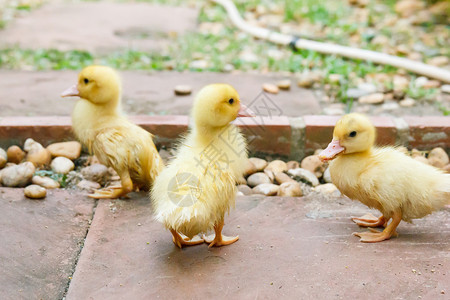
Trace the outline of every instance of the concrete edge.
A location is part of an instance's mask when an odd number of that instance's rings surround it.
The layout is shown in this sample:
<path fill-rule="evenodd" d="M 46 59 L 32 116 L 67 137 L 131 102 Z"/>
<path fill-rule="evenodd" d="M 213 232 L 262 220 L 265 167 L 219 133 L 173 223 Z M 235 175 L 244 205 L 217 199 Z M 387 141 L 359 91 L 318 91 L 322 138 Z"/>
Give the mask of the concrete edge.
<path fill-rule="evenodd" d="M 283 116 L 275 117 L 240 118 L 236 122 L 249 141 L 250 152 L 272 154 L 298 159 L 310 154 L 319 148 L 324 148 L 331 141 L 334 125 L 340 116 L 327 116 L 312 115 L 293 118 Z M 415 117 L 409 116 L 401 118 L 379 117 L 370 117 L 377 129 L 378 133 L 377 143 L 381 145 L 400 145 L 425 150 L 437 147 L 443 147 L 448 153 L 450 150 L 450 117 L 439 116 L 423 117 Z M 22 145 L 27 138 L 31 137 L 44 145 L 61 141 L 73 140 L 70 117 L 49 116 L 47 117 L 6 117 L 0 118 L 0 146 L 6 148 L 14 144 Z M 155 141 L 158 146 L 168 147 L 187 130 L 189 122 L 188 116 L 143 116 L 130 116 L 131 121 L 141 126 L 155 135 Z"/>

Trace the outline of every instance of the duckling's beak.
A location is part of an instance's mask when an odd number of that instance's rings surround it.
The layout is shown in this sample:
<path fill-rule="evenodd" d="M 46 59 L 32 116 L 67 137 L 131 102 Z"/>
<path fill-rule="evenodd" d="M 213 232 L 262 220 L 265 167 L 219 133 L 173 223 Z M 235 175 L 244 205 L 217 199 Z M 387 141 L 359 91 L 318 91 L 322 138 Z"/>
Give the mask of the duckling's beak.
<path fill-rule="evenodd" d="M 322 151 L 319 155 L 319 159 L 323 161 L 326 161 L 334 159 L 336 156 L 337 155 L 345 150 L 345 148 L 341 146 L 339 140 L 337 139 L 333 139 L 331 143 L 330 142 L 326 149 Z"/>
<path fill-rule="evenodd" d="M 239 109 L 237 117 L 256 117 L 256 114 L 249 108 L 242 104 L 240 104 L 240 111 Z"/>
<path fill-rule="evenodd" d="M 77 88 L 77 85 L 74 85 L 64 91 L 61 95 L 61 97 L 62 97 L 79 96 L 79 92 Z"/>

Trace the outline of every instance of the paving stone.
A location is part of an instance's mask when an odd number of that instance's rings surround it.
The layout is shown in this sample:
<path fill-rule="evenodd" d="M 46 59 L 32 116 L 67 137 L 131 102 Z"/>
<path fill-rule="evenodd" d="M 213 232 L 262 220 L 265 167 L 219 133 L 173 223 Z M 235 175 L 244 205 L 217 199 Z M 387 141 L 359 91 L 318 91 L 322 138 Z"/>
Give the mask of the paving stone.
<path fill-rule="evenodd" d="M 123 108 L 128 115 L 157 114 L 188 115 L 190 111 L 195 95 L 203 86 L 211 83 L 224 82 L 231 84 L 237 89 L 244 104 L 252 106 L 253 110 L 259 115 L 268 116 L 275 116 L 284 115 L 297 117 L 304 114 L 319 114 L 321 110 L 320 106 L 312 91 L 292 86 L 291 91 L 277 94 L 262 95 L 260 87 L 264 82 L 275 81 L 282 77 L 275 75 L 229 74 L 204 72 L 198 73 L 162 72 L 151 73 L 140 71 L 120 71 L 123 82 Z M 60 93 L 77 81 L 77 71 L 56 71 L 34 72 L 0 70 L 0 106 L 2 116 L 70 115 L 76 98 L 61 98 Z M 192 95 L 184 96 L 176 96 L 173 92 L 173 87 L 179 84 L 189 84 L 193 90 Z M 51 112 L 47 107 L 52 107 Z"/>
<path fill-rule="evenodd" d="M 222 299 L 282 298 L 287 299 L 333 299 L 337 294 L 344 298 L 358 299 L 363 297 L 416 299 L 418 295 L 430 299 L 439 299 L 441 290 L 447 290 L 448 277 L 450 225 L 447 221 L 450 215 L 450 209 L 444 210 L 410 224 L 402 222 L 398 229 L 399 237 L 382 243 L 364 244 L 350 233 L 364 230 L 350 220 L 351 215 L 362 215 L 371 210 L 358 203 L 344 198 L 323 198 L 319 195 L 309 198 L 287 198 L 258 196 L 238 197 L 235 207 L 226 218 L 224 235 L 240 235 L 239 241 L 230 246 L 209 249 L 206 244 L 179 249 L 173 244 L 171 234 L 152 219 L 150 202 L 147 197 L 133 194 L 130 200 L 100 201 L 66 299 L 157 299 L 184 298 L 195 299 L 212 297 Z M 420 271 L 421 275 L 413 273 L 412 269 Z"/>
<path fill-rule="evenodd" d="M 0 246 L 0 259 L 1 263 L 0 274 L 0 299 L 61 299 L 64 294 L 74 267 L 93 212 L 94 200 L 65 190 L 48 190 L 46 199 L 40 200 L 26 199 L 22 188 L 0 188 L 0 208 L 1 212 L 0 223 L 0 238 L 2 242 Z"/>
<path fill-rule="evenodd" d="M 143 51 L 160 49 L 169 43 L 168 35 L 174 34 L 181 34 L 196 27 L 198 11 L 192 8 L 157 5 L 151 5 L 147 3 L 115 3 L 107 1 L 100 2 L 60 3 L 48 3 L 40 8 L 33 11 L 25 17 L 16 19 L 4 30 L 0 31 L 0 38 L 3 47 L 15 46 L 34 49 L 49 48 L 64 51 L 77 49 L 100 53 L 121 49 L 133 49 Z"/>

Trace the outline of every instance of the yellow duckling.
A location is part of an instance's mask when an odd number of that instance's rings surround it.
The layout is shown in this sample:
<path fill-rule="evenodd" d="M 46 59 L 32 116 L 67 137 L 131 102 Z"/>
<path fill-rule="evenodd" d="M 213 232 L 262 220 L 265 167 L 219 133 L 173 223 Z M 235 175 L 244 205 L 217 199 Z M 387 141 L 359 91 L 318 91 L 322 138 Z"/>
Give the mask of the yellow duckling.
<path fill-rule="evenodd" d="M 76 96 L 81 97 L 75 105 L 72 115 L 72 124 L 75 135 L 89 150 L 95 154 L 101 163 L 111 167 L 117 172 L 121 179 L 121 187 L 111 187 L 107 189 L 99 190 L 89 196 L 96 199 L 105 198 L 117 198 L 125 195 L 133 190 L 133 184 L 141 188 L 149 189 L 152 183 L 164 166 L 161 158 L 153 142 L 151 134 L 137 125 L 131 123 L 121 113 L 121 85 L 119 76 L 113 69 L 103 66 L 88 66 L 79 73 L 78 84 L 73 86 L 62 93 L 61 97 Z"/>
<path fill-rule="evenodd" d="M 239 95 L 232 86 L 225 84 L 212 84 L 203 88 L 196 97 L 192 112 L 194 122 L 192 130 L 182 142 L 175 157 L 156 179 L 151 194 L 156 219 L 164 224 L 172 233 L 174 243 L 179 247 L 199 244 L 205 241 L 211 246 L 222 246 L 236 242 L 239 237 L 227 237 L 222 235 L 222 230 L 224 223 L 224 215 L 235 202 L 236 186 L 236 181 L 242 176 L 247 158 L 246 142 L 237 127 L 230 123 L 238 117 L 252 116 L 248 109 L 240 103 Z M 204 233 L 214 228 L 215 232 L 215 238 L 192 239 L 196 234 Z"/>
<path fill-rule="evenodd" d="M 385 147 L 381 148 L 373 147 L 376 135 L 375 129 L 367 117 L 353 113 L 345 116 L 338 121 L 334 129 L 333 139 L 326 149 L 320 153 L 320 159 L 325 160 L 332 160 L 329 167 L 332 181 L 343 194 L 381 212 L 382 216 L 378 219 L 369 214 L 359 218 L 352 218 L 354 222 L 361 226 L 368 227 L 384 226 L 385 228 L 382 232 L 378 232 L 373 229 L 369 232 L 353 233 L 360 237 L 362 242 L 379 242 L 387 239 L 396 234 L 396 229 L 401 220 L 409 222 L 413 219 L 423 217 L 442 207 L 450 201 L 450 176 L 431 166 L 415 160 L 392 147 Z M 392 217 L 392 223 L 387 224 Z"/>

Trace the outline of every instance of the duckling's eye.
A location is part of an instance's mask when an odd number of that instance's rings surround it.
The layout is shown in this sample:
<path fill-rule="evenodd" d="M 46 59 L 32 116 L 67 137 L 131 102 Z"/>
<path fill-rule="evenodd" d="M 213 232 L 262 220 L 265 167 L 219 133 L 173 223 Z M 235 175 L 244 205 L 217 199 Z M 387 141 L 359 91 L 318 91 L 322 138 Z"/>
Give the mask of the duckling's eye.
<path fill-rule="evenodd" d="M 358 134 L 357 133 L 356 131 L 352 131 L 351 133 L 350 131 L 349 137 L 354 137 Z"/>
<path fill-rule="evenodd" d="M 86 78 L 83 79 L 85 80 L 83 80 L 85 84 L 88 84 L 89 82 L 90 81 Z"/>
<path fill-rule="evenodd" d="M 234 99 L 232 98 L 228 100 L 229 105 L 230 104 L 233 104 L 234 103 Z"/>

